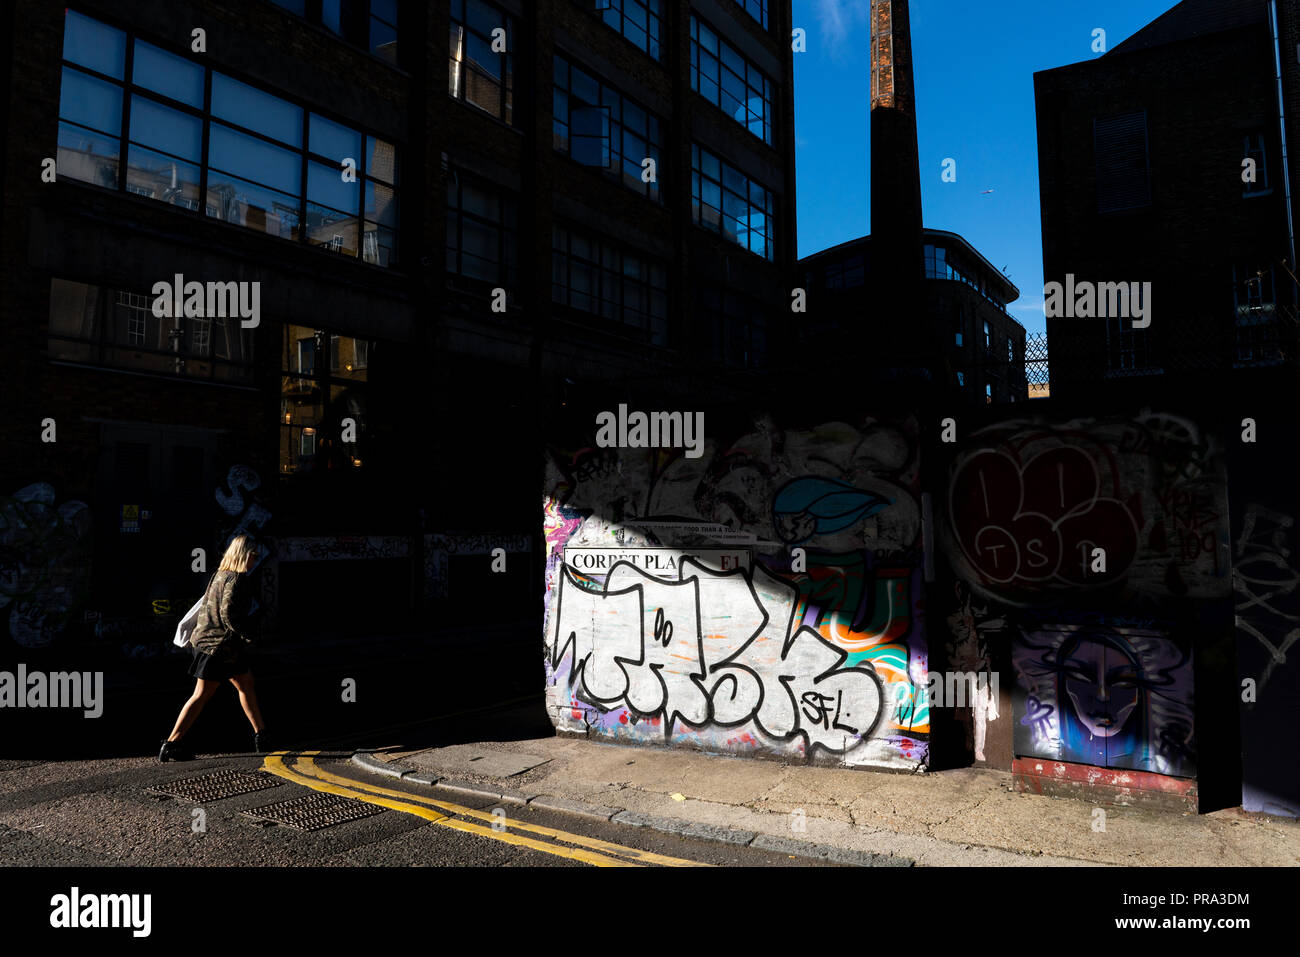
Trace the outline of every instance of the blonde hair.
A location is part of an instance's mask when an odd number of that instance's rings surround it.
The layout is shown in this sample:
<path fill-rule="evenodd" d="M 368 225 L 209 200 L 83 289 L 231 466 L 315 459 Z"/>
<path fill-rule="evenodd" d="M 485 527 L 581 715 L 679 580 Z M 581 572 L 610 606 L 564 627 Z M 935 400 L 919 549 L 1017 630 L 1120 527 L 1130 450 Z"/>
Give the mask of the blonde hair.
<path fill-rule="evenodd" d="M 225 551 L 218 570 L 223 571 L 231 570 L 242 573 L 250 570 L 255 563 L 257 555 L 257 550 L 251 538 L 243 533 L 234 537 Z"/>

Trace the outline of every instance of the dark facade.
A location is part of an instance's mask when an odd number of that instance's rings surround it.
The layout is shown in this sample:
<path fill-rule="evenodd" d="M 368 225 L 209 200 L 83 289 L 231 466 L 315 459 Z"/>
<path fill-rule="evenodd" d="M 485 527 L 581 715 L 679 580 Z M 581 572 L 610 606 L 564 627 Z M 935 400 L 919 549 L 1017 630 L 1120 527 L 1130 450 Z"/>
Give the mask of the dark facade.
<path fill-rule="evenodd" d="M 1107 301 L 1107 316 L 1048 317 L 1053 403 L 1061 396 L 1072 408 L 1163 406 L 1176 414 L 1148 418 L 1149 437 L 1123 446 L 1150 448 L 1160 509 L 1174 508 L 1154 521 L 1150 498 L 1130 504 L 1143 547 L 1170 549 L 1177 537 L 1179 561 L 1215 559 L 1201 585 L 1183 570 L 1146 590 L 1142 605 L 1153 618 L 1177 622 L 1170 632 L 1189 647 L 1195 662 L 1196 733 L 1202 745 L 1216 737 L 1219 761 L 1202 760 L 1201 791 L 1250 811 L 1300 815 L 1300 752 L 1287 732 L 1300 712 L 1300 675 L 1288 650 L 1295 641 L 1294 565 L 1296 496 L 1290 475 L 1296 441 L 1288 410 L 1297 384 L 1297 292 L 1294 220 L 1295 167 L 1285 159 L 1297 136 L 1300 5 L 1291 0 L 1270 3 L 1186 0 L 1101 58 L 1036 74 L 1045 280 L 1080 289 L 1075 312 L 1091 284 L 1149 283 L 1148 313 L 1137 326 Z M 1170 494 L 1172 483 L 1209 478 L 1217 487 Z M 1097 522 L 1093 535 L 1113 534 L 1116 523 Z M 1189 452 L 1206 459 L 1187 469 Z"/>
<path fill-rule="evenodd" d="M 959 402 L 1000 403 L 1024 401 L 1029 397 L 1025 369 L 1026 330 L 1005 308 L 1019 297 L 1019 290 L 958 234 L 925 228 L 921 253 L 925 276 L 913 304 L 893 315 L 906 316 L 889 335 L 894 347 L 887 351 L 874 345 L 871 337 L 887 316 L 875 294 L 881 273 L 873 261 L 874 237 L 854 240 L 799 260 L 800 276 L 810 295 L 809 317 L 801 331 L 808 342 L 836 341 L 842 335 L 853 359 L 869 369 L 922 370 L 931 377 L 926 390 Z M 846 323 L 843 317 L 861 317 L 858 323 Z"/>
<path fill-rule="evenodd" d="M 1150 391 L 1152 375 L 1188 383 L 1295 362 L 1296 290 L 1293 216 L 1294 168 L 1284 169 L 1284 140 L 1293 145 L 1300 65 L 1295 58 L 1298 5 L 1284 0 L 1276 5 L 1281 57 L 1276 53 L 1270 4 L 1243 0 L 1187 0 L 1097 60 L 1035 74 L 1046 283 L 1151 283 L 1150 323 L 1141 329 L 1125 316 L 1047 317 L 1054 395 L 1093 391 L 1103 382 Z M 1121 312 L 1122 302 L 1107 302 L 1107 313 Z M 1254 168 L 1254 182 L 1247 182 L 1248 161 Z"/>
<path fill-rule="evenodd" d="M 6 8 L 4 256 L 0 319 L 17 361 L 5 379 L 4 493 L 18 519 L 7 525 L 6 554 L 38 549 L 53 574 L 19 573 L 15 594 L 43 613 L 10 624 L 23 645 L 123 633 L 184 610 L 202 588 L 193 550 L 205 549 L 208 571 L 235 530 L 254 533 L 264 548 L 258 587 L 268 633 L 289 635 L 414 627 L 477 616 L 489 600 L 498 617 L 533 615 L 540 435 L 577 395 L 600 394 L 606 403 L 687 390 L 717 399 L 744 393 L 780 346 L 794 250 L 792 63 L 789 3 L 538 0 L 149 2 L 88 2 L 71 5 L 37 2 Z M 232 314 L 257 291 L 257 323 Z M 491 551 L 507 551 L 507 574 L 490 574 Z M 181 298 L 156 290 L 180 278 Z M 188 304 L 185 282 L 205 292 Z"/>

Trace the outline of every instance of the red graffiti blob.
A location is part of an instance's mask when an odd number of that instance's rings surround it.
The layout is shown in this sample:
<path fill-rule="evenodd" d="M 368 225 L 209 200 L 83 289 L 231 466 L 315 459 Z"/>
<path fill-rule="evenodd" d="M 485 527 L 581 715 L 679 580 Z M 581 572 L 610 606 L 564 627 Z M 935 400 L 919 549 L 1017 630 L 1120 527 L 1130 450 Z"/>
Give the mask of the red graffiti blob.
<path fill-rule="evenodd" d="M 968 458 L 959 469 L 950 488 L 950 513 L 963 555 L 986 584 L 1006 586 L 1011 590 L 1035 590 L 1060 586 L 1105 584 L 1122 579 L 1137 554 L 1138 526 L 1125 503 L 1108 496 L 1096 461 L 1081 448 L 1062 446 L 1042 452 L 1023 465 L 1001 450 L 984 450 Z M 1094 549 L 1104 549 L 1105 571 L 1094 570 Z"/>

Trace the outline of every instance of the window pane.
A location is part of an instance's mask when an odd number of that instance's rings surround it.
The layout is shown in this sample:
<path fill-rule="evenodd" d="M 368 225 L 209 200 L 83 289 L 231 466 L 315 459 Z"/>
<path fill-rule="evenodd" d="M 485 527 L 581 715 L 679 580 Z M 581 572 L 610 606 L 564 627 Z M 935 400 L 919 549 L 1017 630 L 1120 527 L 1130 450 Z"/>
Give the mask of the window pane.
<path fill-rule="evenodd" d="M 366 222 L 364 228 L 362 255 L 364 261 L 386 267 L 393 265 L 397 260 L 396 253 L 397 249 L 396 234 L 394 230 L 372 222 Z"/>
<path fill-rule="evenodd" d="M 343 160 L 349 158 L 359 167 L 361 160 L 361 134 L 353 130 L 313 113 L 309 118 L 309 139 L 308 148 L 312 152 L 333 160 L 341 166 Z"/>
<path fill-rule="evenodd" d="M 370 22 L 370 49 L 372 53 L 394 64 L 398 64 L 398 46 L 396 29 L 388 23 L 372 18 Z"/>
<path fill-rule="evenodd" d="M 486 219 L 497 220 L 500 216 L 500 207 L 498 197 L 467 182 L 462 189 L 461 204 L 464 211 Z"/>
<path fill-rule="evenodd" d="M 309 202 L 330 207 L 353 215 L 357 215 L 359 198 L 359 182 L 343 182 L 342 173 L 339 169 L 311 162 L 308 171 L 308 198 Z"/>
<path fill-rule="evenodd" d="M 373 137 L 367 137 L 366 175 L 390 183 L 396 184 L 396 149 L 393 144 Z"/>
<path fill-rule="evenodd" d="M 59 175 L 109 188 L 117 188 L 119 156 L 119 139 L 64 123 L 59 123 L 57 163 Z"/>
<path fill-rule="evenodd" d="M 126 47 L 126 37 L 124 33 L 68 9 L 65 14 L 63 58 L 119 79 L 123 79 Z"/>
<path fill-rule="evenodd" d="M 342 34 L 342 17 L 341 0 L 322 0 L 321 9 L 322 24 L 328 29 L 337 34 Z"/>
<path fill-rule="evenodd" d="M 132 97 L 130 124 L 130 139 L 134 142 L 195 162 L 200 160 L 202 137 L 202 121 L 197 117 L 161 105 L 138 95 Z"/>
<path fill-rule="evenodd" d="M 465 7 L 467 22 L 471 29 L 486 36 L 490 36 L 494 29 L 505 26 L 501 14 L 480 0 L 467 0 Z"/>
<path fill-rule="evenodd" d="M 211 166 L 295 195 L 301 191 L 301 167 L 298 155 L 213 122 L 210 133 L 209 162 Z"/>
<path fill-rule="evenodd" d="M 199 166 L 180 162 L 173 157 L 158 153 L 136 146 L 131 146 L 128 153 L 127 192 L 194 210 L 198 210 L 199 180 Z"/>
<path fill-rule="evenodd" d="M 287 239 L 297 239 L 299 234 L 298 198 L 210 170 L 206 204 L 214 218 L 251 228 Z"/>
<path fill-rule="evenodd" d="M 133 81 L 138 85 L 162 94 L 197 108 L 202 108 L 204 92 L 204 70 L 200 65 L 167 52 L 137 39 L 134 46 L 133 69 Z"/>
<path fill-rule="evenodd" d="M 94 78 L 82 72 L 65 67 L 63 71 L 60 104 L 60 117 L 101 131 L 119 135 L 122 122 L 122 89 L 114 84 Z"/>
<path fill-rule="evenodd" d="M 585 103 L 594 105 L 599 103 L 599 85 L 595 79 L 580 69 L 573 67 L 570 72 L 571 83 L 570 88 L 573 95 Z"/>
<path fill-rule="evenodd" d="M 492 226 L 470 220 L 464 220 L 462 232 L 463 251 L 467 254 L 471 254 L 481 259 L 496 261 L 498 257 L 500 231 Z"/>
<path fill-rule="evenodd" d="M 359 231 L 356 216 L 309 203 L 307 209 L 307 226 L 305 233 L 310 244 L 324 247 L 353 257 L 357 256 Z"/>
<path fill-rule="evenodd" d="M 368 181 L 365 188 L 366 194 L 365 217 L 369 220 L 375 221 L 389 227 L 397 227 L 397 206 L 394 192 L 391 188 Z"/>
<path fill-rule="evenodd" d="M 212 78 L 212 114 L 290 145 L 302 147 L 302 110 L 292 104 L 225 76 L 214 72 Z"/>

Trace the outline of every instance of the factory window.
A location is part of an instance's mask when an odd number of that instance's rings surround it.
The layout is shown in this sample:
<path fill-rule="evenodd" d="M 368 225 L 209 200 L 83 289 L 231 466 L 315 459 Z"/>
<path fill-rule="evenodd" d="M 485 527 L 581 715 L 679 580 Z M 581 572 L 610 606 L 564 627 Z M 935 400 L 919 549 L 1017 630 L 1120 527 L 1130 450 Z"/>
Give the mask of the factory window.
<path fill-rule="evenodd" d="M 762 26 L 765 31 L 768 29 L 768 0 L 733 0 L 737 5 L 741 7 L 757 22 Z"/>
<path fill-rule="evenodd" d="M 1099 212 L 1105 213 L 1145 207 L 1151 204 L 1146 116 L 1145 111 L 1094 118 L 1094 138 Z"/>
<path fill-rule="evenodd" d="M 990 323 L 987 321 L 983 322 L 984 343 L 986 352 L 991 353 L 993 348 L 993 335 Z"/>
<path fill-rule="evenodd" d="M 450 21 L 448 91 L 451 96 L 481 109 L 508 124 L 513 124 L 513 46 L 515 38 L 513 19 L 495 7 L 480 0 L 452 0 Z"/>
<path fill-rule="evenodd" d="M 352 45 L 359 47 L 393 64 L 398 64 L 397 23 L 397 0 L 272 0 L 277 6 L 322 27 L 339 36 Z"/>
<path fill-rule="evenodd" d="M 518 237 L 516 204 L 505 193 L 458 170 L 451 170 L 447 178 L 446 272 L 478 285 L 487 284 L 493 287 L 513 287 L 516 282 Z"/>
<path fill-rule="evenodd" d="M 1008 362 L 1015 362 L 1016 356 L 1015 342 L 1012 337 L 1008 336 L 1007 342 L 1008 350 Z"/>
<path fill-rule="evenodd" d="M 246 384 L 252 381 L 254 350 L 254 330 L 243 328 L 239 317 L 195 317 L 173 316 L 173 297 L 169 298 L 161 316 L 155 314 L 155 300 L 151 294 L 107 288 L 58 278 L 51 280 L 47 350 L 51 359 L 177 377 Z"/>
<path fill-rule="evenodd" d="M 291 241 L 303 242 L 386 267 L 396 263 L 396 150 L 393 145 L 182 57 L 128 36 L 71 10 L 66 13 L 57 164 L 61 176 L 132 194 Z M 127 54 L 132 62 L 130 81 L 125 76 Z"/>
<path fill-rule="evenodd" d="M 764 74 L 697 17 L 692 16 L 690 22 L 691 50 L 691 87 L 767 144 L 772 144 L 773 84 Z"/>
<path fill-rule="evenodd" d="M 553 118 L 553 143 L 556 150 L 587 166 L 604 171 L 605 175 L 656 201 L 661 200 L 660 171 L 662 144 L 660 119 L 564 57 L 556 56 L 554 60 Z M 651 182 L 644 182 L 647 159 L 653 160 L 655 173 Z"/>
<path fill-rule="evenodd" d="M 1246 135 L 1244 143 L 1244 158 L 1254 161 L 1254 182 L 1245 182 L 1244 192 L 1246 196 L 1266 194 L 1270 192 L 1265 137 L 1263 131 L 1258 131 Z"/>
<path fill-rule="evenodd" d="M 726 239 L 770 261 L 774 260 L 774 243 L 773 200 L 770 192 L 706 150 L 693 143 L 692 148 L 692 202 L 693 222 L 720 234 Z"/>
<path fill-rule="evenodd" d="M 605 24 L 657 60 L 662 59 L 662 21 L 661 0 L 578 0 L 582 6 L 601 18 Z"/>
<path fill-rule="evenodd" d="M 1151 353 L 1148 330 L 1133 328 L 1131 319 L 1110 317 L 1105 320 L 1107 359 L 1107 371 L 1109 375 L 1119 375 L 1158 371 L 1152 368 Z"/>
<path fill-rule="evenodd" d="M 1284 336 L 1277 312 L 1274 267 L 1270 264 L 1248 266 L 1235 263 L 1232 268 L 1235 315 L 1236 365 L 1253 365 L 1277 363 L 1284 358 L 1288 343 L 1295 335 Z"/>
<path fill-rule="evenodd" d="M 993 387 L 992 383 L 986 383 L 985 390 L 986 404 L 991 404 L 994 398 L 993 391 Z"/>
<path fill-rule="evenodd" d="M 360 468 L 367 443 L 367 372 L 356 360 L 363 350 L 368 356 L 372 342 L 309 327 L 285 324 L 282 331 L 281 349 L 280 454 L 279 472 L 283 475 L 327 469 Z M 345 432 L 344 418 L 352 418 L 353 426 Z M 329 363 L 320 359 L 328 351 Z"/>
<path fill-rule="evenodd" d="M 862 287 L 865 282 L 865 263 L 863 255 L 856 255 L 827 266 L 825 272 L 825 287 L 834 290 Z"/>
<path fill-rule="evenodd" d="M 557 226 L 553 231 L 552 258 L 552 298 L 554 302 L 640 330 L 649 344 L 666 346 L 668 313 L 667 298 L 667 271 L 664 265 L 603 239 Z"/>
<path fill-rule="evenodd" d="M 705 283 L 700 285 L 698 292 L 698 314 L 708 331 L 711 354 L 716 361 L 733 368 L 752 369 L 764 368 L 767 361 L 768 314 L 765 304 L 759 300 L 715 284 Z"/>

